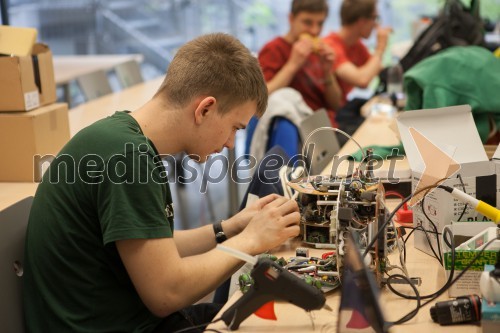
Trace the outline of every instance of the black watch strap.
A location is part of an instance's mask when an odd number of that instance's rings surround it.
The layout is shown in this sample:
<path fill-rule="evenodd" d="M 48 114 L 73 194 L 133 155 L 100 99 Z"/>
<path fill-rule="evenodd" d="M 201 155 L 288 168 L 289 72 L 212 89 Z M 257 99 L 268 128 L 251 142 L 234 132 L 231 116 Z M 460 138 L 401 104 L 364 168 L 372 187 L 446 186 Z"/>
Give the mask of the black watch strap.
<path fill-rule="evenodd" d="M 213 224 L 213 228 L 215 236 L 216 241 L 217 243 L 221 243 L 228 239 L 224 232 L 222 228 L 221 222 L 218 222 Z"/>

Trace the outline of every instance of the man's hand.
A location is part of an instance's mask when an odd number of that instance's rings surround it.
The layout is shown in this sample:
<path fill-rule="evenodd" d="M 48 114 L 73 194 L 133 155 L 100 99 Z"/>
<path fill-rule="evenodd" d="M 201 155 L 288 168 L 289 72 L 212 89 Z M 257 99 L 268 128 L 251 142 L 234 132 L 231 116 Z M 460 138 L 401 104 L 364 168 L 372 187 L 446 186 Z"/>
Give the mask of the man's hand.
<path fill-rule="evenodd" d="M 378 52 L 381 54 L 383 54 L 386 48 L 388 41 L 389 37 L 392 32 L 393 31 L 391 27 L 382 27 L 378 26 L 376 31 L 377 41 L 376 48 L 376 52 Z"/>
<path fill-rule="evenodd" d="M 226 230 L 226 224 L 229 228 L 229 224 L 235 230 L 235 234 L 240 233 L 248 224 L 253 217 L 263 209 L 266 205 L 280 197 L 279 195 L 275 194 L 271 194 L 259 199 L 248 206 L 235 215 L 231 218 L 223 222 L 223 229 Z"/>
<path fill-rule="evenodd" d="M 325 75 L 330 73 L 332 70 L 333 65 L 335 60 L 335 54 L 333 50 L 329 45 L 324 43 L 320 43 L 318 52 L 320 56 L 320 60 L 323 71 Z"/>
<path fill-rule="evenodd" d="M 158 317 L 164 317 L 195 302 L 214 289 L 241 265 L 241 261 L 223 254 L 213 248 L 207 252 L 191 251 L 201 253 L 193 255 L 186 251 L 182 257 L 178 251 L 175 239 L 170 238 L 154 238 L 150 239 L 129 239 L 116 241 L 117 249 L 124 265 L 139 295 L 146 306 Z M 224 244 L 228 246 L 252 255 L 259 254 L 279 245 L 289 238 L 299 234 L 299 214 L 296 202 L 277 195 L 270 195 L 259 200 L 250 206 L 246 212 L 242 211 L 242 220 L 249 219 L 246 228 L 239 234 L 227 240 Z M 198 229 L 200 232 L 193 237 L 186 238 L 184 242 L 194 246 L 208 238 L 213 239 L 213 232 L 209 225 Z"/>
<path fill-rule="evenodd" d="M 294 67 L 295 71 L 296 70 L 300 69 L 305 63 L 307 59 L 314 49 L 314 43 L 312 39 L 308 38 L 301 38 L 294 43 L 292 47 L 291 53 L 288 62 L 289 65 Z"/>
<path fill-rule="evenodd" d="M 278 196 L 272 196 L 270 201 L 265 204 L 251 219 L 245 229 L 236 237 L 243 242 L 250 242 L 253 254 L 262 253 L 281 244 L 290 238 L 298 235 L 300 231 L 299 225 L 300 217 L 297 204 L 294 200 L 290 200 L 284 197 Z"/>

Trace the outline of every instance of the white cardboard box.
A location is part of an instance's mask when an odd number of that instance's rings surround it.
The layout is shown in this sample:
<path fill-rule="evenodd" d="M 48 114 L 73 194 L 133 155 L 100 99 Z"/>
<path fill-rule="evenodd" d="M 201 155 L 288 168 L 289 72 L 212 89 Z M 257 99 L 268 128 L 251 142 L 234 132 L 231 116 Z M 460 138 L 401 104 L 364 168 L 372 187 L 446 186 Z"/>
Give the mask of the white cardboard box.
<path fill-rule="evenodd" d="M 461 244 L 455 244 L 455 254 L 454 277 L 458 276 L 471 262 L 478 255 L 478 259 L 472 265 L 462 276 L 459 280 L 448 289 L 448 297 L 459 297 L 464 295 L 477 294 L 481 294 L 479 282 L 482 273 L 485 269 L 485 265 L 494 265 L 497 259 L 498 251 L 500 245 L 500 241 L 496 240 L 488 246 L 486 250 L 480 254 L 480 250 L 488 243 L 492 240 L 496 239 L 497 231 L 497 226 L 491 226 L 481 232 L 476 234 L 469 240 Z M 452 258 L 450 248 L 443 243 L 443 264 L 447 280 L 451 272 L 452 264 Z M 463 230 L 463 226 L 457 227 L 457 224 L 463 224 L 465 223 L 454 222 L 450 227 L 455 236 L 461 234 L 460 229 Z M 473 222 L 469 224 L 486 224 L 484 223 L 475 223 Z"/>
<path fill-rule="evenodd" d="M 436 161 L 423 161 L 408 128 L 413 127 L 444 152 L 451 156 L 461 167 L 457 173 L 443 183 L 444 185 L 456 187 L 462 190 L 462 183 L 456 175 L 460 174 L 467 193 L 475 197 L 479 191 L 478 198 L 491 204 L 496 207 L 500 207 L 500 164 L 488 160 L 473 119 L 470 106 L 465 105 L 442 108 L 408 111 L 398 115 L 398 127 L 412 173 L 412 188 L 415 188 L 425 168 L 425 163 L 436 163 Z M 428 217 L 437 226 L 437 231 L 441 232 L 444 226 L 449 224 L 453 221 L 458 221 L 462 214 L 464 207 L 463 203 L 455 199 L 447 192 L 437 189 L 426 196 L 423 206 Z M 421 225 L 427 230 L 433 230 L 432 226 L 422 211 L 420 203 L 413 207 L 413 217 L 414 227 Z M 415 248 L 433 256 L 427 237 L 423 231 L 415 231 Z M 461 220 L 491 223 L 483 216 L 471 208 L 467 208 Z M 437 254 L 437 234 L 427 233 Z"/>

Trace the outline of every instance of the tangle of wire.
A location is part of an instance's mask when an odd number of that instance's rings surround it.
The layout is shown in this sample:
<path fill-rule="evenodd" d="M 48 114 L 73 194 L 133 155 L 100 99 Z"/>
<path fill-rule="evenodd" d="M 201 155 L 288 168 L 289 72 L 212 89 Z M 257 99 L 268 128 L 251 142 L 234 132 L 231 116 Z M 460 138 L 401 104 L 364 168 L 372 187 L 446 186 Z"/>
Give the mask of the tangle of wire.
<path fill-rule="evenodd" d="M 455 246 L 451 230 L 445 228 L 445 233 L 443 239 L 450 249 L 451 255 L 451 265 L 448 279 L 440 289 L 432 294 L 421 296 L 415 286 L 407 276 L 399 274 L 389 275 L 386 281 L 389 290 L 398 296 L 406 299 L 417 300 L 417 305 L 414 309 L 399 319 L 393 322 L 386 322 L 390 326 L 401 324 L 414 318 L 422 307 L 428 304 L 440 296 L 454 284 L 469 270 L 490 244 L 494 242 L 496 238 L 491 240 L 484 246 L 461 272 L 454 279 L 455 261 Z M 432 188 L 439 188 L 439 185 L 431 185 L 425 187 L 403 199 L 391 213 L 383 224 L 379 227 L 379 231 L 375 234 L 363 253 L 363 257 L 365 257 L 386 227 L 392 220 L 396 212 L 413 197 L 422 192 L 427 191 L 424 195 L 424 198 Z M 416 296 L 406 295 L 394 289 L 390 282 L 396 278 L 405 280 L 412 288 Z M 428 238 L 427 232 L 433 231 L 426 231 L 421 225 L 413 229 L 406 239 L 416 230 L 421 227 Z M 433 251 L 435 257 L 441 262 L 442 258 Z M 424 304 L 420 301 L 424 299 L 429 299 Z M 465 207 L 460 217 L 462 217 L 467 207 Z M 460 176 L 460 178 L 463 188 L 465 187 Z M 430 239 L 427 239 L 433 250 Z M 436 226 L 434 233 L 438 234 Z M 450 235 L 450 240 L 445 237 Z M 405 258 L 406 256 L 406 247 L 405 249 Z M 438 184 L 442 181 L 441 179 Z"/>
<path fill-rule="evenodd" d="M 389 215 L 386 219 L 386 221 L 380 226 L 378 231 L 373 237 L 371 241 L 368 245 L 363 253 L 362 257 L 365 258 L 368 253 L 375 243 L 379 237 L 384 231 L 386 227 L 392 220 L 397 211 L 414 196 L 424 191 L 430 191 L 430 190 L 438 187 L 440 185 L 431 185 L 424 187 L 418 191 L 413 194 L 411 194 L 403 199 Z M 437 181 L 440 182 L 445 179 Z"/>
<path fill-rule="evenodd" d="M 422 226 L 422 231 L 424 231 L 426 237 L 429 243 L 430 248 L 434 255 L 439 261 L 442 266 L 443 264 L 441 246 L 440 241 L 438 235 L 440 235 L 437 229 L 436 225 L 430 218 L 427 214 L 425 210 L 425 194 L 420 203 L 421 209 L 424 216 L 427 220 L 432 226 L 435 231 L 432 232 L 436 234 L 437 254 L 436 253 L 428 235 L 426 231 Z M 460 174 L 456 175 L 458 177 L 464 193 L 466 193 L 465 185 L 462 178 Z M 467 204 L 465 204 L 464 208 L 461 213 L 457 221 L 461 221 L 467 209 Z M 428 231 L 431 232 L 433 231 Z"/>
<path fill-rule="evenodd" d="M 444 293 L 448 289 L 452 286 L 472 267 L 477 260 L 492 243 L 498 239 L 494 238 L 485 244 L 483 248 L 479 251 L 469 263 L 454 279 L 453 277 L 454 273 L 455 261 L 455 252 L 454 247 L 451 247 L 451 261 L 450 272 L 449 277 L 445 285 L 436 292 L 430 295 L 424 296 L 420 296 L 413 284 L 410 284 L 415 293 L 415 296 L 404 295 L 404 298 L 413 299 L 417 300 L 417 304 L 416 308 L 408 313 L 398 320 L 393 322 L 387 322 L 387 324 L 391 326 L 401 324 L 415 317 L 419 310 L 436 299 Z M 424 298 L 430 297 L 426 302 L 422 304 L 421 301 Z M 450 234 L 450 236 L 452 232 L 447 229 Z M 453 239 L 453 236 L 450 237 Z M 391 289 L 391 291 L 395 291 Z M 453 240 L 452 243 L 453 246 Z"/>
<path fill-rule="evenodd" d="M 492 239 L 482 248 L 462 271 L 454 278 L 455 264 L 455 246 L 452 231 L 446 228 L 443 234 L 443 240 L 450 249 L 451 255 L 451 261 L 450 272 L 447 280 L 443 286 L 437 291 L 428 295 L 421 296 L 417 289 L 408 276 L 400 274 L 396 274 L 388 275 L 386 282 L 388 289 L 398 296 L 403 298 L 418 301 L 415 308 L 397 320 L 392 322 L 385 322 L 389 327 L 407 322 L 415 317 L 418 313 L 420 309 L 436 299 L 440 296 L 460 279 L 472 266 L 483 253 L 497 238 Z M 404 247 L 404 262 L 406 262 L 406 242 L 414 231 L 421 229 L 426 236 L 431 249 L 435 257 L 442 265 L 442 256 L 438 256 L 435 252 L 430 239 L 427 233 L 432 233 L 440 235 L 435 224 L 426 214 L 424 208 L 423 201 L 428 192 L 434 188 L 439 188 L 439 185 L 431 185 L 425 187 L 403 199 L 399 205 L 393 210 L 379 230 L 372 240 L 367 246 L 363 254 L 364 258 L 389 223 L 393 219 L 396 212 L 413 197 L 421 192 L 426 191 L 421 202 L 421 207 L 424 215 L 434 228 L 434 231 L 430 230 L 425 230 L 421 225 L 414 228 L 404 226 L 403 228 L 413 229 L 403 241 Z M 392 287 L 391 281 L 396 279 L 401 279 L 407 282 L 410 286 L 415 294 L 415 296 L 403 294 Z M 222 317 L 210 322 L 190 327 L 175 331 L 174 333 L 188 332 L 194 329 L 199 329 L 222 320 Z M 460 221 L 467 208 L 466 204 L 458 220 Z M 458 175 L 463 189 L 465 193 L 465 186 L 460 175 Z M 324 127 L 324 129 L 331 129 L 341 132 L 349 137 L 346 133 L 334 128 Z M 206 332 L 221 332 L 215 329 L 205 329 Z M 437 237 L 438 250 L 440 253 L 439 237 Z M 307 141 L 311 135 L 321 128 L 319 128 L 310 134 L 306 140 Z M 424 304 L 420 303 L 424 299 L 428 299 Z M 447 236 L 450 237 L 449 241 Z"/>

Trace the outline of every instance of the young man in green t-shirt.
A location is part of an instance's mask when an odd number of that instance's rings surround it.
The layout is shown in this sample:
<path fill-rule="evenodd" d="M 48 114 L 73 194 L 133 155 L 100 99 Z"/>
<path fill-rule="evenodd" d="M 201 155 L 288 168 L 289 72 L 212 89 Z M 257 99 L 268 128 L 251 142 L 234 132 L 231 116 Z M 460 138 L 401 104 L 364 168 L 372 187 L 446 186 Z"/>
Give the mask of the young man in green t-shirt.
<path fill-rule="evenodd" d="M 199 162 L 204 162 L 210 154 L 221 151 L 224 147 L 233 148 L 236 131 L 245 127 L 252 115 L 262 115 L 267 105 L 267 89 L 258 62 L 238 40 L 226 34 L 213 34 L 200 37 L 181 47 L 169 67 L 165 80 L 153 98 L 134 112 L 118 112 L 82 130 L 69 141 L 44 175 L 33 202 L 27 233 L 24 284 L 24 301 L 27 332 L 139 332 L 168 331 L 210 321 L 218 309 L 191 305 L 214 289 L 232 274 L 242 262 L 214 249 L 217 241 L 224 241 L 224 245 L 254 255 L 274 247 L 299 233 L 299 215 L 296 203 L 276 195 L 264 197 L 215 228 L 211 225 L 184 231 L 173 231 L 173 206 L 165 169 L 159 156 L 185 152 Z"/>

